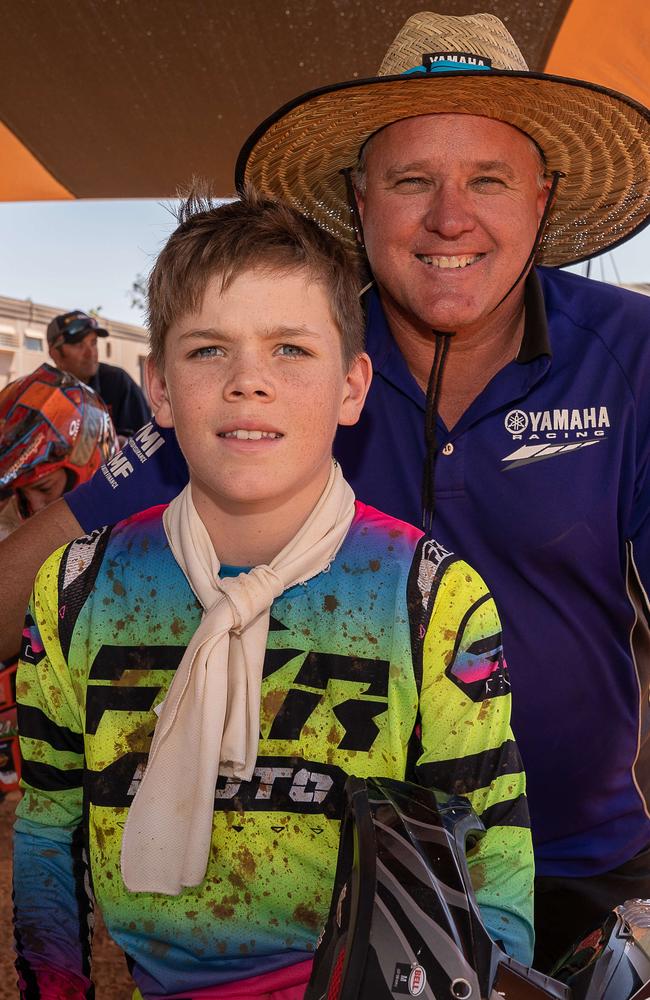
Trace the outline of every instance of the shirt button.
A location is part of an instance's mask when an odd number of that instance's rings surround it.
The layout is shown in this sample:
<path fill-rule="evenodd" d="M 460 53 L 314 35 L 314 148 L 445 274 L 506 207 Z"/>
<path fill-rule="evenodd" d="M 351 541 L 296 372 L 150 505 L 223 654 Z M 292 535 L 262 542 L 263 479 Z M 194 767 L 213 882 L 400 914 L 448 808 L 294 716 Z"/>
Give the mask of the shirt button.
<path fill-rule="evenodd" d="M 448 456 L 452 454 L 454 450 L 454 445 L 450 442 L 446 443 L 442 449 L 442 455 Z"/>

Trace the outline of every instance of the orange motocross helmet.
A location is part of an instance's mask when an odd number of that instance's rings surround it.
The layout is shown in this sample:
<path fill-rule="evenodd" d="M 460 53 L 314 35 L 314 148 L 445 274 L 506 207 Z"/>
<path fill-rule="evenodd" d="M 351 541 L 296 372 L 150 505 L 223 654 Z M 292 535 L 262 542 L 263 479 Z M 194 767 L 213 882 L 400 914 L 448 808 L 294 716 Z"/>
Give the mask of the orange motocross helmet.
<path fill-rule="evenodd" d="M 67 490 L 90 478 L 98 468 L 117 452 L 117 441 L 114 428 L 105 404 L 90 387 L 48 364 L 43 364 L 32 373 L 9 384 L 0 393 L 0 500 L 56 470 L 65 469 L 68 479 Z"/>

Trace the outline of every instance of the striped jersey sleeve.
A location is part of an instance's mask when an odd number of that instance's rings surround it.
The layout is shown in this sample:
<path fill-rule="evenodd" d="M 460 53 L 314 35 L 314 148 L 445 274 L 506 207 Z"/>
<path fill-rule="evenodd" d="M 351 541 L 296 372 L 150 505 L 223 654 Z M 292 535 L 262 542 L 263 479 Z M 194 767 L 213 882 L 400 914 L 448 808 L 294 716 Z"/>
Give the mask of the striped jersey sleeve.
<path fill-rule="evenodd" d="M 437 553 L 433 570 L 428 570 L 431 543 L 424 543 L 419 568 L 419 588 L 424 604 L 429 603 L 430 617 L 418 645 L 421 659 L 421 691 L 420 695 L 421 743 L 415 769 L 418 782 L 429 787 L 466 796 L 488 831 L 467 857 L 478 902 L 488 930 L 515 957 L 529 964 L 532 959 L 534 863 L 523 766 L 510 726 L 511 696 L 507 667 L 503 655 L 500 620 L 493 600 L 483 580 L 468 564 L 446 553 Z"/>
<path fill-rule="evenodd" d="M 93 919 L 93 901 L 89 883 L 82 831 L 83 735 L 79 690 L 61 649 L 58 632 L 57 589 L 60 564 L 65 548 L 50 556 L 37 576 L 24 631 L 23 647 L 17 675 L 18 717 L 23 768 L 22 787 L 25 792 L 17 808 L 14 843 L 15 936 L 20 993 L 24 1000 L 57 998 L 63 996 L 72 1000 L 84 1000 L 94 995 L 90 977 L 90 948 Z"/>

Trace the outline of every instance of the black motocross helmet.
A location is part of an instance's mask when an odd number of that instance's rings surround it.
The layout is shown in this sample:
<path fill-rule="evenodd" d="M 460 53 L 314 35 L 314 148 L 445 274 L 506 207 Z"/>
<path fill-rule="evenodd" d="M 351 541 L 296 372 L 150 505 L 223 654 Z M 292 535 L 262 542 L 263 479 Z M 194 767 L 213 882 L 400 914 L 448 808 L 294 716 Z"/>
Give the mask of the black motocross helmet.
<path fill-rule="evenodd" d="M 576 946 L 573 950 L 554 970 L 554 975 L 571 986 L 572 1000 L 650 1000 L 650 900 L 635 899 L 628 901 L 614 909 L 601 928 L 591 934 Z"/>
<path fill-rule="evenodd" d="M 464 854 L 485 831 L 466 798 L 443 795 L 410 783 L 381 778 L 348 778 L 336 875 L 328 922 L 316 952 L 313 970 L 304 1000 L 402 1000 L 406 997 L 420 997 L 424 1000 L 485 1000 L 496 997 L 511 1000 L 570 1000 L 568 987 L 511 959 L 487 934 L 475 899 Z"/>

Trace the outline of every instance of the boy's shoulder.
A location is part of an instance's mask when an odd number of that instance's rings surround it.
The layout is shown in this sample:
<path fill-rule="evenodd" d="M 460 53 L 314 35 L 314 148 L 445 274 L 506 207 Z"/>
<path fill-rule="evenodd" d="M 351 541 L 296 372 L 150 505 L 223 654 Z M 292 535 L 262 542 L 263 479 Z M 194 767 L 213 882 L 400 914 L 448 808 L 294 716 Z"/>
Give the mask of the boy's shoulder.
<path fill-rule="evenodd" d="M 54 580 L 59 591 L 65 590 L 73 581 L 81 576 L 95 576 L 104 561 L 126 555 L 135 560 L 168 548 L 162 518 L 166 505 L 158 505 L 112 525 L 106 525 L 74 539 L 52 553 L 43 564 L 36 577 L 37 589 L 42 588 L 46 580 L 51 586 Z"/>
<path fill-rule="evenodd" d="M 407 591 L 409 603 L 412 609 L 418 604 L 425 611 L 431 612 L 440 585 L 444 579 L 447 586 L 453 586 L 455 590 L 485 592 L 487 588 L 477 572 L 458 555 L 439 540 L 425 535 L 420 529 L 409 523 L 397 519 L 357 500 L 355 516 L 346 540 L 346 549 L 355 551 L 360 562 L 366 553 L 370 560 L 370 567 L 379 576 L 399 570 L 408 575 Z"/>
<path fill-rule="evenodd" d="M 460 557 L 438 540 L 424 534 L 422 530 L 407 522 L 400 520 L 357 500 L 355 514 L 345 543 L 373 548 L 379 551 L 383 549 L 388 563 L 405 560 L 411 563 L 424 561 L 437 570 L 461 561 Z"/>
<path fill-rule="evenodd" d="M 134 604 L 134 594 L 156 595 L 156 581 L 174 575 L 172 586 L 177 586 L 176 569 L 183 576 L 171 554 L 162 521 L 165 505 L 150 509 L 114 525 L 105 526 L 73 540 L 50 555 L 38 572 L 34 588 L 35 611 L 56 622 L 60 640 L 64 653 L 69 644 L 76 624 L 85 609 L 94 616 L 102 606 L 111 607 L 117 612 L 119 605 Z M 142 585 L 148 582 L 150 586 L 145 592 Z"/>
<path fill-rule="evenodd" d="M 358 544 L 379 545 L 385 545 L 388 552 L 392 553 L 396 559 L 406 554 L 413 553 L 423 536 L 423 532 L 412 524 L 402 521 L 356 499 L 355 506 L 355 514 L 349 530 L 346 542 L 351 541 Z"/>

